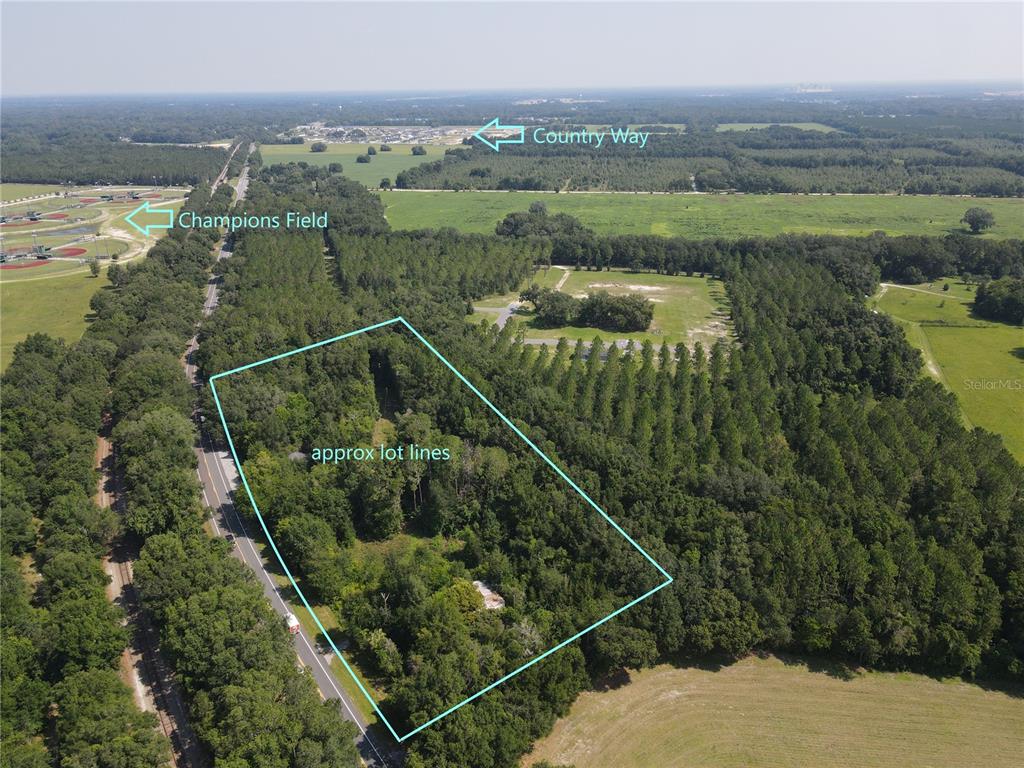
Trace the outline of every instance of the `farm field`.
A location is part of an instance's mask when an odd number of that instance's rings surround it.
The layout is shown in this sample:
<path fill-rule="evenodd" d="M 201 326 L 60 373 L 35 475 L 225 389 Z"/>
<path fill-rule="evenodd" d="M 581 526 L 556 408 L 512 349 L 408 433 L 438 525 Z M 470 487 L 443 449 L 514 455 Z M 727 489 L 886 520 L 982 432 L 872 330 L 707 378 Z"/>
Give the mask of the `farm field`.
<path fill-rule="evenodd" d="M 767 128 L 772 126 L 791 127 L 809 131 L 832 132 L 838 130 L 822 123 L 810 122 L 794 122 L 792 123 L 721 123 L 716 126 L 716 131 L 720 132 L 733 131 L 744 131 Z"/>
<path fill-rule="evenodd" d="M 968 425 L 979 426 L 1002 435 L 1007 448 L 1020 460 L 1024 460 L 1024 328 L 972 317 L 969 309 L 973 299 L 973 287 L 950 277 L 948 293 L 942 290 L 943 281 L 913 286 L 883 285 L 872 301 L 872 306 L 890 315 L 903 326 L 911 343 L 922 351 L 928 373 L 942 382 L 956 394 Z"/>
<path fill-rule="evenodd" d="M 594 328 L 570 326 L 552 329 L 533 328 L 530 321 L 532 312 L 524 308 L 517 311 L 509 321 L 521 325 L 525 338 L 553 341 L 562 338 L 589 341 L 599 335 L 604 342 L 650 341 L 658 347 L 663 341 L 672 346 L 682 342 L 691 347 L 698 340 L 707 347 L 729 332 L 729 307 L 721 281 L 708 278 L 662 275 L 651 273 L 631 273 L 619 270 L 605 271 L 578 271 L 553 268 L 539 270 L 532 282 L 553 288 L 566 277 L 559 290 L 578 297 L 600 290 L 605 290 L 612 294 L 640 293 L 654 302 L 654 318 L 648 332 L 626 333 L 612 333 Z M 473 305 L 478 310 L 468 319 L 477 323 L 481 315 L 497 319 L 497 312 L 519 298 L 517 293 L 498 297 L 490 297 Z"/>
<path fill-rule="evenodd" d="M 1024 746 L 1024 691 L 1000 692 L 957 681 L 941 681 L 913 674 L 870 672 L 846 676 L 841 668 L 813 672 L 797 658 L 750 657 L 719 669 L 662 666 L 630 674 L 630 682 L 608 691 L 583 693 L 522 764 L 530 767 L 541 761 L 583 768 L 748 768 L 783 766 L 790 768 L 959 768 L 970 765 L 1000 768 L 1018 765 Z"/>
<path fill-rule="evenodd" d="M 344 175 L 368 187 L 377 188 L 382 178 L 388 178 L 393 183 L 398 173 L 427 161 L 441 159 L 447 146 L 423 144 L 428 152 L 424 157 L 411 155 L 411 145 L 392 144 L 391 152 L 380 152 L 378 144 L 355 144 L 329 143 L 326 152 L 316 153 L 310 151 L 310 145 L 262 145 L 259 149 L 265 167 L 277 163 L 298 162 L 303 161 L 315 166 L 325 166 L 333 162 L 342 163 Z M 368 164 L 356 163 L 356 157 L 366 153 L 368 146 L 374 146 L 378 151 Z"/>
<path fill-rule="evenodd" d="M 381 194 L 392 229 L 418 229 L 448 226 L 470 232 L 493 233 L 496 225 L 507 213 L 526 210 L 533 201 L 545 202 L 550 213 L 567 213 L 601 234 L 650 234 L 698 239 L 718 237 L 769 236 L 787 232 L 846 235 L 866 235 L 879 229 L 893 235 L 941 235 L 965 231 L 960 219 L 968 207 L 980 206 L 991 210 L 997 224 L 984 235 L 999 238 L 1024 238 L 1024 200 L 1011 198 L 967 198 L 927 196 L 863 195 L 730 195 L 678 194 L 494 192 L 390 191 Z"/>

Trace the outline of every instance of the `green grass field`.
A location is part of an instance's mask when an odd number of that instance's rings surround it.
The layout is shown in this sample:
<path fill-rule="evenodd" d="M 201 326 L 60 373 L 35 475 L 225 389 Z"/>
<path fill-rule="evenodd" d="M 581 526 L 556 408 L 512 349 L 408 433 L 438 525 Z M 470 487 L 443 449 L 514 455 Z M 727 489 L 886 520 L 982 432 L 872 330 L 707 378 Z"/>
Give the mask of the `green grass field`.
<path fill-rule="evenodd" d="M 813 122 L 796 122 L 794 123 L 721 123 L 716 126 L 716 131 L 720 132 L 735 131 L 746 131 L 771 127 L 774 125 L 797 128 L 802 130 L 826 132 L 833 132 L 838 130 L 830 126 L 824 124 Z"/>
<path fill-rule="evenodd" d="M 941 381 L 957 395 L 967 424 L 979 426 L 1002 435 L 1007 448 L 1020 460 L 1024 460 L 1024 328 L 975 318 L 970 315 L 973 287 L 949 278 L 950 291 L 943 292 L 943 281 L 915 286 L 883 286 L 872 301 L 872 306 L 890 315 L 903 326 L 911 343 L 923 351 L 927 372 Z"/>
<path fill-rule="evenodd" d="M 26 183 L 5 183 L 0 184 L 0 201 L 16 200 L 25 197 L 44 194 L 48 194 L 62 191 L 64 187 L 60 185 L 30 184 Z"/>
<path fill-rule="evenodd" d="M 796 659 L 750 657 L 720 669 L 678 668 L 666 665 L 630 674 L 631 682 L 609 691 L 583 693 L 549 736 L 541 740 L 522 763 L 529 767 L 542 760 L 584 768 L 889 768 L 961 768 L 965 766 L 1018 767 L 1024 750 L 1024 690 L 1005 693 L 968 684 L 903 673 L 864 673 L 846 677 L 841 670 L 811 671 Z"/>
<path fill-rule="evenodd" d="M 612 294 L 637 293 L 648 297 L 654 304 L 654 316 L 650 330 L 640 333 L 612 333 L 593 328 L 569 326 L 555 329 L 534 328 L 531 323 L 532 312 L 524 308 L 513 315 L 509 321 L 520 325 L 527 339 L 556 340 L 560 338 L 589 341 L 598 335 L 605 341 L 633 340 L 639 344 L 648 340 L 658 346 L 665 341 L 672 347 L 681 341 L 692 347 L 697 340 L 707 346 L 730 332 L 728 302 L 721 282 L 708 278 L 662 275 L 650 273 L 631 273 L 619 270 L 595 272 L 552 269 L 541 269 L 526 283 L 535 282 L 545 287 L 555 288 L 565 278 L 559 290 L 580 297 L 597 290 L 605 290 Z M 504 295 L 488 297 L 473 304 L 477 311 L 468 320 L 476 324 L 482 316 L 497 319 L 499 311 L 518 298 L 518 291 Z"/>
<path fill-rule="evenodd" d="M 999 238 L 1024 238 L 1024 199 L 997 198 L 971 199 L 964 198 L 873 195 L 820 196 L 808 195 L 731 195 L 600 193 L 549 194 L 529 192 L 439 192 L 395 191 L 380 193 L 393 229 L 417 229 L 447 226 L 470 232 L 490 233 L 507 213 L 527 210 L 532 201 L 544 202 L 551 213 L 568 213 L 601 234 L 650 234 L 694 238 L 768 236 L 788 232 L 846 235 L 866 235 L 879 229 L 893 235 L 943 235 L 964 230 L 959 221 L 968 207 L 979 206 L 992 210 L 997 224 L 984 235 Z"/>
<path fill-rule="evenodd" d="M 98 278 L 94 278 L 86 271 L 45 280 L 0 281 L 0 370 L 5 369 L 11 360 L 15 345 L 31 333 L 40 332 L 72 342 L 80 338 L 87 325 L 86 316 L 92 294 L 107 284 L 104 270 Z M 49 266 L 37 268 L 47 270 Z"/>
<path fill-rule="evenodd" d="M 377 188 L 382 178 L 387 178 L 393 183 L 398 173 L 427 161 L 440 159 L 447 147 L 439 145 L 425 145 L 427 156 L 416 156 L 411 154 L 411 145 L 392 144 L 391 152 L 380 152 L 379 145 L 330 143 L 326 152 L 316 153 L 310 151 L 310 145 L 264 145 L 259 148 L 265 166 L 280 163 L 305 161 L 311 165 L 325 166 L 333 162 L 341 162 L 344 175 L 368 187 Z M 373 146 L 379 150 L 368 164 L 356 163 L 356 157 L 366 153 L 368 146 Z"/>

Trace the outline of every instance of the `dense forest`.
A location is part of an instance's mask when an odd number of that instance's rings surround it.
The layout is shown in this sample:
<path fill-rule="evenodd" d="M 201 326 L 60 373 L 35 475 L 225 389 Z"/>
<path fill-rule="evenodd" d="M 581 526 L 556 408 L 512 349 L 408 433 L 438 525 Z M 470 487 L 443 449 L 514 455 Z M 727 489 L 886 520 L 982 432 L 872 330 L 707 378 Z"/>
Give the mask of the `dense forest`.
<path fill-rule="evenodd" d="M 224 165 L 226 155 L 224 149 L 211 147 L 155 146 L 134 144 L 117 141 L 87 140 L 67 142 L 5 136 L 0 156 L 3 167 L 3 180 L 7 182 L 27 182 L 53 184 L 106 184 L 193 185 L 213 179 Z"/>
<path fill-rule="evenodd" d="M 523 146 L 505 146 L 499 154 L 474 141 L 474 146 L 449 149 L 442 159 L 403 171 L 396 178 L 395 187 L 402 188 L 576 191 L 595 190 L 679 192 L 818 193 L 884 193 L 1003 196 L 1024 196 L 1024 150 L 1019 139 L 975 138 L 936 138 L 925 135 L 881 137 L 778 126 L 746 131 L 664 133 L 651 135 L 644 149 L 607 142 L 602 146 L 533 144 L 529 139 Z"/>
<path fill-rule="evenodd" d="M 223 306 L 204 327 L 198 364 L 208 375 L 398 315 L 406 317 L 676 578 L 670 587 L 411 739 L 409 766 L 510 766 L 593 679 L 622 666 L 641 667 L 667 656 L 776 650 L 823 654 L 860 664 L 972 675 L 1021 677 L 1024 666 L 1024 471 L 992 433 L 962 427 L 953 396 L 920 375 L 920 359 L 896 324 L 863 305 L 879 280 L 963 270 L 992 277 L 1022 273 L 1021 243 L 969 239 L 786 237 L 693 243 L 661 238 L 598 238 L 574 222 L 535 209 L 502 223 L 495 238 L 436 231 L 389 234 L 377 199 L 326 169 L 277 166 L 258 175 L 245 206 L 252 211 L 326 206 L 333 212 L 323 242 L 313 235 L 242 233 L 225 269 Z M 306 593 L 338 616 L 359 664 L 384 694 L 383 710 L 399 726 L 415 726 L 648 586 L 656 575 L 583 507 L 507 430 L 481 416 L 464 387 L 434 368 L 429 353 L 400 333 L 376 332 L 220 380 L 221 401 L 260 508 Z M 464 318 L 472 298 L 513 289 L 537 262 L 592 268 L 618 265 L 676 273 L 704 269 L 721 276 L 728 288 L 737 338 L 711 347 L 604 346 L 601 341 L 540 347 Z M 301 459 L 316 447 L 371 443 L 447 447 L 453 461 L 320 465 Z M 483 609 L 470 580 L 487 582 L 507 600 L 499 613 Z"/>

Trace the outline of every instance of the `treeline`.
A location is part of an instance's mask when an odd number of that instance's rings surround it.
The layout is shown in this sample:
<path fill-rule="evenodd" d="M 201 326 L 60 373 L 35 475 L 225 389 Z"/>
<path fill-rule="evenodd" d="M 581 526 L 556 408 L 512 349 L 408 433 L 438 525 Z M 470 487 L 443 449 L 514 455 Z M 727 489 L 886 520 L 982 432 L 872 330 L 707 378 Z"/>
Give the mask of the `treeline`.
<path fill-rule="evenodd" d="M 119 679 L 118 666 L 129 637 L 122 610 L 106 599 L 108 579 L 100 561 L 122 526 L 112 510 L 99 508 L 93 501 L 98 479 L 93 467 L 98 429 L 108 397 L 108 370 L 116 355 L 115 345 L 90 335 L 71 346 L 36 333 L 17 345 L 11 365 L 3 375 L 3 511 L 0 610 L 0 728 L 4 766 L 131 768 L 155 768 L 170 759 L 170 744 L 158 730 L 156 716 L 136 709 L 132 691 Z"/>
<path fill-rule="evenodd" d="M 880 233 L 864 237 L 789 234 L 768 238 L 719 239 L 699 241 L 650 235 L 623 235 L 599 236 L 568 214 L 549 215 L 543 202 L 534 202 L 528 211 L 509 214 L 495 227 L 499 236 L 536 240 L 550 245 L 550 263 L 594 270 L 614 268 L 670 274 L 721 273 L 727 260 L 776 251 L 800 254 L 804 259 L 827 266 L 841 283 L 869 294 L 879 279 L 909 283 L 916 283 L 958 274 L 974 281 L 1010 276 L 1024 276 L 1024 241 L 984 239 L 963 235 L 949 235 L 945 237 L 911 236 L 890 237 Z"/>
<path fill-rule="evenodd" d="M 654 304 L 644 297 L 635 295 L 614 296 L 605 291 L 592 293 L 582 299 L 552 289 L 540 287 L 534 284 L 520 295 L 520 300 L 533 303 L 536 312 L 533 322 L 540 327 L 552 328 L 570 326 L 590 327 L 613 332 L 645 331 L 653 319 Z"/>
<path fill-rule="evenodd" d="M 253 184 L 253 207 L 340 195 L 359 232 L 332 215 L 326 263 L 310 236 L 245 233 L 227 269 L 225 303 L 204 339 L 202 367 L 212 373 L 402 314 L 675 576 L 673 585 L 409 741 L 409 766 L 512 765 L 592 679 L 620 666 L 646 666 L 660 658 L 766 649 L 823 654 L 861 664 L 958 674 L 1021 676 L 1024 620 L 1015 589 L 1024 571 L 1024 472 L 992 433 L 962 428 L 954 398 L 920 376 L 920 358 L 891 319 L 870 312 L 862 301 L 884 271 L 928 265 L 931 246 L 992 270 L 1018 271 L 1021 245 L 920 239 L 787 237 L 693 243 L 649 238 L 577 240 L 572 220 L 516 219 L 495 246 L 449 233 L 388 234 L 374 198 L 317 170 L 274 168 Z M 418 724 L 509 667 L 625 601 L 656 575 L 599 522 L 516 440 L 478 415 L 479 403 L 416 342 L 386 330 L 311 351 L 224 379 L 221 400 L 261 508 L 305 591 L 333 609 L 362 669 L 387 695 L 382 707 L 397 723 Z M 560 342 L 556 348 L 523 344 L 511 329 L 466 326 L 466 301 L 489 282 L 478 271 L 483 251 L 509 241 L 531 249 L 536 258 L 612 258 L 668 270 L 708 269 L 727 281 L 738 340 L 693 350 Z M 454 460 L 311 466 L 301 459 L 315 446 L 375 443 L 446 447 Z M 469 580 L 482 579 L 507 600 L 501 612 L 483 610 Z"/>
<path fill-rule="evenodd" d="M 1017 324 L 1024 324 L 1024 277 L 1004 277 L 993 281 L 984 282 L 978 287 L 973 305 L 973 311 L 978 315 L 985 318 Z"/>
<path fill-rule="evenodd" d="M 321 766 L 358 765 L 354 726 L 341 718 L 337 702 L 322 703 L 310 675 L 296 668 L 292 643 L 280 618 L 273 612 L 250 571 L 230 557 L 230 548 L 207 538 L 193 449 L 197 439 L 191 416 L 194 395 L 178 360 L 201 315 L 202 295 L 219 232 L 179 231 L 156 245 L 144 265 L 129 271 L 119 289 L 98 311 L 93 327 L 116 334 L 125 353 L 115 369 L 112 409 L 118 466 L 124 480 L 126 528 L 146 541 L 137 567 L 139 596 L 160 632 L 161 645 L 189 700 L 192 725 L 217 761 L 269 762 L 284 766 Z M 228 212 L 232 190 L 224 186 L 196 209 L 209 216 Z M 269 723 L 277 724 L 258 739 L 253 735 Z"/>
<path fill-rule="evenodd" d="M 35 139 L 8 139 L 6 135 L 0 154 L 4 181 L 52 184 L 98 184 L 195 185 L 214 179 L 228 159 L 223 148 L 139 145 L 116 141 L 80 141 L 65 143 Z"/>
<path fill-rule="evenodd" d="M 606 140 L 600 148 L 577 144 L 527 144 L 504 148 L 500 155 L 474 140 L 470 146 L 448 149 L 442 159 L 399 172 L 394 185 L 399 188 L 612 191 L 791 193 L 893 193 L 1018 197 L 1024 194 L 1024 155 L 1018 142 L 1009 139 L 933 138 L 923 135 L 870 138 L 839 132 L 812 131 L 779 126 L 751 131 L 653 133 L 643 149 Z M 562 131 L 582 128 L 562 125 L 555 128 Z"/>

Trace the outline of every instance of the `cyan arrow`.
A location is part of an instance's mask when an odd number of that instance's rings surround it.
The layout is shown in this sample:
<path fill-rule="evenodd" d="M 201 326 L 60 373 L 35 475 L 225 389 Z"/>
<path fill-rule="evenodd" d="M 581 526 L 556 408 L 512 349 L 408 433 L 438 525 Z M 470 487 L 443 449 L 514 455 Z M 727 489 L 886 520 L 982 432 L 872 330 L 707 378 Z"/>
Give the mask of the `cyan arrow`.
<path fill-rule="evenodd" d="M 174 217 L 174 213 L 173 209 L 151 208 L 148 200 L 140 206 L 129 213 L 125 218 L 126 222 L 130 224 L 144 235 L 148 237 L 151 229 L 170 229 L 173 225 Z M 142 227 L 132 219 L 139 213 L 150 215 L 167 215 L 167 223 L 148 224 Z"/>
<path fill-rule="evenodd" d="M 521 125 L 501 125 L 497 117 L 473 133 L 473 136 L 497 152 L 502 144 L 523 144 L 525 137 L 525 126 Z M 488 131 L 511 131 L 513 130 L 518 132 L 518 138 L 497 138 L 493 140 L 489 139 L 484 133 Z"/>

